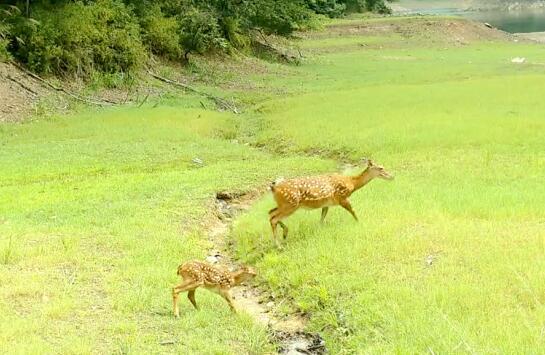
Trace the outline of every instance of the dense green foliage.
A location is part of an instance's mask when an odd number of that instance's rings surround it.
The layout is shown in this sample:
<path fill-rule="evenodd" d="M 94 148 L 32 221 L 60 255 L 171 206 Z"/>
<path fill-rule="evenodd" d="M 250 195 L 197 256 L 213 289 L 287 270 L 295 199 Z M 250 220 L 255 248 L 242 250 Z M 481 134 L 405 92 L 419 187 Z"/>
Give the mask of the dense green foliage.
<path fill-rule="evenodd" d="M 0 9 L 0 61 L 8 59 L 9 57 L 8 47 L 10 35 L 12 31 L 12 27 L 10 23 L 11 18 L 12 18 L 20 13 L 20 11 L 17 7 L 13 6 L 10 6 Z"/>
<path fill-rule="evenodd" d="M 368 11 L 387 12 L 382 0 L 211 0 L 204 1 L 192 0 L 92 0 L 80 1 L 56 0 L 33 0 L 29 6 L 14 0 L 0 16 L 0 56 L 6 57 L 8 52 L 35 72 L 61 75 L 74 74 L 81 77 L 88 77 L 95 71 L 103 73 L 132 72 L 144 65 L 149 52 L 173 60 L 188 60 L 190 53 L 224 52 L 248 47 L 257 32 L 272 34 L 287 35 L 308 25 L 314 12 L 334 17 L 343 15 L 346 11 Z"/>
<path fill-rule="evenodd" d="M 391 13 L 391 9 L 386 5 L 385 1 L 393 1 L 391 0 L 306 0 L 308 7 L 317 13 L 327 15 L 330 17 L 339 17 L 348 12 L 358 12 L 371 11 L 383 14 L 387 14 Z"/>
<path fill-rule="evenodd" d="M 94 70 L 107 73 L 130 71 L 141 63 L 145 55 L 144 49 L 141 42 L 138 24 L 127 10 L 126 6 L 119 2 L 107 0 L 101 0 L 87 5 L 80 2 L 38 7 L 33 14 L 37 21 L 30 21 L 25 18 L 20 18 L 14 22 L 14 31 L 21 40 L 12 44 L 11 49 L 14 56 L 38 72 L 51 73 L 74 73 L 80 76 L 87 76 Z"/>

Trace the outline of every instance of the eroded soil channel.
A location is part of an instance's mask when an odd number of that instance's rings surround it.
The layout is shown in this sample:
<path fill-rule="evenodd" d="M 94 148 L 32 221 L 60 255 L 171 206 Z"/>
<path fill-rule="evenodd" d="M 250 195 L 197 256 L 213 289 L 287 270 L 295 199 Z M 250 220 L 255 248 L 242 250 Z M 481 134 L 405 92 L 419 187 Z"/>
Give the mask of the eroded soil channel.
<path fill-rule="evenodd" d="M 327 354 L 325 343 L 319 334 L 305 332 L 305 328 L 307 320 L 301 315 L 294 314 L 286 316 L 280 316 L 276 314 L 275 309 L 279 301 L 274 299 L 264 290 L 257 286 L 251 285 L 243 285 L 233 289 L 233 296 L 236 309 L 245 312 L 251 316 L 255 321 L 267 328 L 271 336 L 271 340 L 276 346 L 279 354 Z M 208 235 L 213 245 L 206 258 L 209 263 L 222 265 L 233 270 L 238 264 L 231 255 L 231 246 L 228 240 L 228 236 L 231 224 L 238 215 L 249 209 L 254 201 L 262 194 L 258 191 L 245 193 L 229 192 L 217 192 L 215 201 L 216 213 L 217 218 L 209 224 Z"/>

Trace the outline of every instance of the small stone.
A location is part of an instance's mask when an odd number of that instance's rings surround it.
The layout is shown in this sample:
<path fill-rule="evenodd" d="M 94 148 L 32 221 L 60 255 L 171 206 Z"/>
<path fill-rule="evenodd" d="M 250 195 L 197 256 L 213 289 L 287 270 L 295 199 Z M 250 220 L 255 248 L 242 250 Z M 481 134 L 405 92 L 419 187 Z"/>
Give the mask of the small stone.
<path fill-rule="evenodd" d="M 192 162 L 199 165 L 203 165 L 204 164 L 203 160 L 202 160 L 199 158 L 194 158 L 193 157 Z"/>
<path fill-rule="evenodd" d="M 433 264 L 435 257 L 432 255 L 428 255 L 426 258 L 425 263 L 426 261 L 427 266 L 431 266 Z"/>
<path fill-rule="evenodd" d="M 526 62 L 526 58 L 522 57 L 516 57 L 512 59 L 511 62 L 517 64 L 522 64 Z"/>
<path fill-rule="evenodd" d="M 272 301 L 271 301 L 267 303 L 266 306 L 266 307 L 270 309 L 274 306 L 274 302 Z"/>

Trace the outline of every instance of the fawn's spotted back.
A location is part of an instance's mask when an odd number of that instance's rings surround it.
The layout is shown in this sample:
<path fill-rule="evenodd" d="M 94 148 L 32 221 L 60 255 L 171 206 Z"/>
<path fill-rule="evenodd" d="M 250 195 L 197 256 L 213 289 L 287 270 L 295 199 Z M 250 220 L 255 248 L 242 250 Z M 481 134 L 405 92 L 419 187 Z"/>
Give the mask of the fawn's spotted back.
<path fill-rule="evenodd" d="M 178 271 L 178 275 L 182 276 L 185 279 L 191 279 L 197 282 L 202 282 L 206 285 L 217 285 L 223 287 L 231 287 L 234 283 L 234 279 L 232 275 L 228 270 L 199 261 L 189 261 L 179 266 Z"/>

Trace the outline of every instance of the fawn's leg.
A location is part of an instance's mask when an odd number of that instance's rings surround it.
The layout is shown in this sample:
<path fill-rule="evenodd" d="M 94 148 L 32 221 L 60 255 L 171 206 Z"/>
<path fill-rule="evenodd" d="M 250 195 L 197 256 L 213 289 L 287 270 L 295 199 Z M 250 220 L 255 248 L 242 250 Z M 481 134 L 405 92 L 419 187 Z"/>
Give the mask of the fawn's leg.
<path fill-rule="evenodd" d="M 220 289 L 219 292 L 220 295 L 226 300 L 229 305 L 230 308 L 233 313 L 236 313 L 236 310 L 233 304 L 232 298 L 230 293 L 230 289 Z"/>
<path fill-rule="evenodd" d="M 188 297 L 188 298 L 195 308 L 196 309 L 198 310 L 199 308 L 196 303 L 195 296 L 195 290 L 190 290 L 187 295 Z"/>
<path fill-rule="evenodd" d="M 328 212 L 329 208 L 330 207 L 323 207 L 322 210 L 321 214 L 321 218 L 320 222 L 323 223 L 326 216 Z"/>
<path fill-rule="evenodd" d="M 357 222 L 358 220 L 358 219 L 354 211 L 353 210 L 351 205 L 349 201 L 345 199 L 340 201 L 340 205 L 352 215 Z"/>
<path fill-rule="evenodd" d="M 194 281 L 192 280 L 183 281 L 180 285 L 176 286 L 172 289 L 173 305 L 173 311 L 175 316 L 179 318 L 178 297 L 179 293 L 195 289 L 201 285 L 203 284 L 200 282 Z"/>
<path fill-rule="evenodd" d="M 278 209 L 279 208 L 274 208 L 269 211 L 269 219 L 272 230 L 273 240 L 275 244 L 278 248 L 280 248 L 279 241 L 278 243 L 277 236 L 277 227 L 278 221 L 276 221 L 275 217 L 277 213 Z"/>

